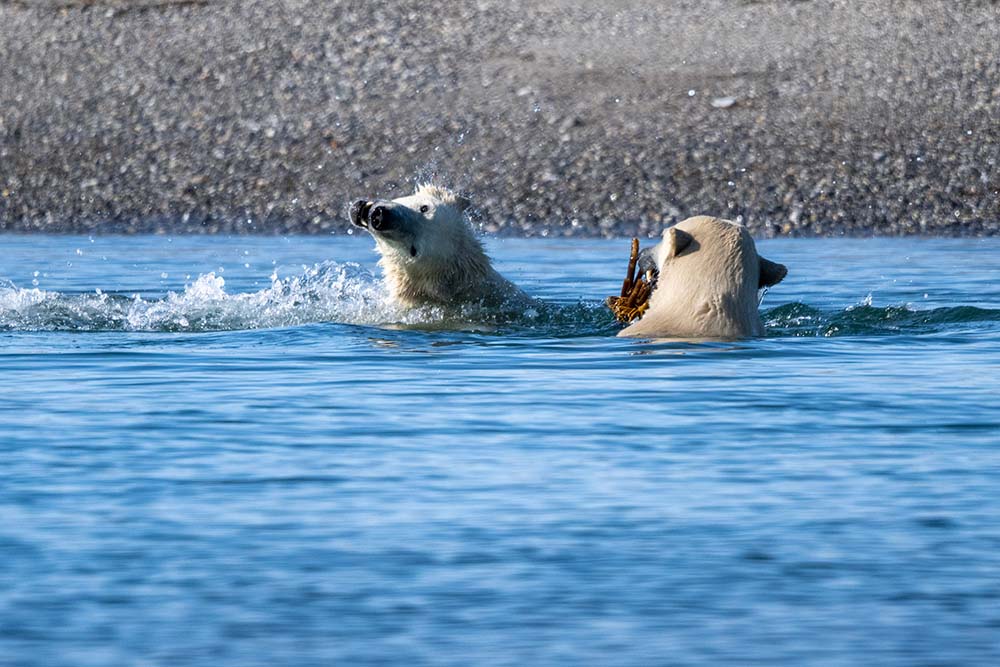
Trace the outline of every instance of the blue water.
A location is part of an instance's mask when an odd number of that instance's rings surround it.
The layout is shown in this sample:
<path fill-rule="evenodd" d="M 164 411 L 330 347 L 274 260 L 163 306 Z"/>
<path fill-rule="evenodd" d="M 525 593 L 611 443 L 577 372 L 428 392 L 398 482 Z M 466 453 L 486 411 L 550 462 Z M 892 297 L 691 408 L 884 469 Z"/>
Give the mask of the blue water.
<path fill-rule="evenodd" d="M 1000 654 L 1000 240 L 777 240 L 760 242 L 763 254 L 790 267 L 789 277 L 764 298 L 768 338 L 736 343 L 654 343 L 613 338 L 617 327 L 599 302 L 621 286 L 627 241 L 507 240 L 487 244 L 501 271 L 542 302 L 526 314 L 403 312 L 383 300 L 370 241 L 355 237 L 297 238 L 1 237 L 0 249 L 0 666 L 538 665 L 997 665 Z"/>

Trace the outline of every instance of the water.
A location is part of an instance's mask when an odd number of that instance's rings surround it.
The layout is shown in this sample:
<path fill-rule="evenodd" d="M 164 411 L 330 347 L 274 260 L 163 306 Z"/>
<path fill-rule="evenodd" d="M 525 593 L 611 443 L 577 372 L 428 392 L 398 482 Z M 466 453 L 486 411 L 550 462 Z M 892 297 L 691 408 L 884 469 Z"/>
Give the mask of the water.
<path fill-rule="evenodd" d="M 403 312 L 382 300 L 369 240 L 358 238 L 105 238 L 4 236 L 0 258 L 0 513 L 0 666 L 228 665 L 932 665 L 996 665 L 1000 659 L 1000 246 L 997 240 L 779 240 L 760 243 L 765 255 L 790 266 L 790 276 L 763 301 L 769 338 L 737 343 L 683 344 L 621 340 L 599 301 L 619 288 L 627 251 L 626 241 L 509 240 L 488 245 L 502 271 L 543 302 L 524 314 Z"/>

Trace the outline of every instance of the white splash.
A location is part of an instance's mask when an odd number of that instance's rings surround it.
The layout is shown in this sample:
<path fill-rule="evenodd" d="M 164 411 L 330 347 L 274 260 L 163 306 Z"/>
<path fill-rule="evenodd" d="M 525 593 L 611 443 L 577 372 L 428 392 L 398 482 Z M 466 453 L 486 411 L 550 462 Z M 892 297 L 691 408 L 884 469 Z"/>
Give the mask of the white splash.
<path fill-rule="evenodd" d="M 356 264 L 328 262 L 313 266 L 300 275 L 282 278 L 272 273 L 270 287 L 254 292 L 229 294 L 224 278 L 214 272 L 201 275 L 181 291 L 167 293 L 162 299 L 109 294 L 99 289 L 92 293 L 67 294 L 35 288 L 23 289 L 9 282 L 0 283 L 0 330 L 145 331 L 200 331 L 254 329 L 326 322 L 375 325 L 390 324 L 417 325 L 440 320 L 444 315 L 436 308 L 404 310 L 392 303 L 382 282 Z"/>

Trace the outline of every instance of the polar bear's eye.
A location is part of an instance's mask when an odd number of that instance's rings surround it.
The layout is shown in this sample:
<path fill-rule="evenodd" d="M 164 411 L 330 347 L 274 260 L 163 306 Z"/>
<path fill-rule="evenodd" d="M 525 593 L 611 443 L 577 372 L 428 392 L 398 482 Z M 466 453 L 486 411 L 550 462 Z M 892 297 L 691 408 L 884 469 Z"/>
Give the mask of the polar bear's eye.
<path fill-rule="evenodd" d="M 421 205 L 419 209 L 420 213 L 425 213 L 429 210 L 429 206 L 427 205 Z"/>

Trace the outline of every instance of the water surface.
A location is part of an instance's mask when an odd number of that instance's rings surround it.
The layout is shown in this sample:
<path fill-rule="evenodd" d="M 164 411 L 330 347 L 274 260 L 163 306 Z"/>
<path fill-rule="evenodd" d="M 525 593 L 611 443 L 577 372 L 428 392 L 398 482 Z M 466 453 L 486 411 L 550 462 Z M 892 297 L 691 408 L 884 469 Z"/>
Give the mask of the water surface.
<path fill-rule="evenodd" d="M 999 240 L 777 240 L 760 242 L 763 255 L 789 265 L 790 276 L 764 298 L 768 338 L 736 343 L 655 343 L 614 338 L 617 327 L 599 302 L 621 286 L 627 241 L 507 240 L 488 244 L 500 270 L 541 301 L 526 314 L 404 312 L 384 301 L 369 240 L 360 238 L 52 237 L 0 236 L 0 517 L 0 666 L 197 665 L 705 665 L 997 664 L 1000 659 L 1000 256 Z"/>

